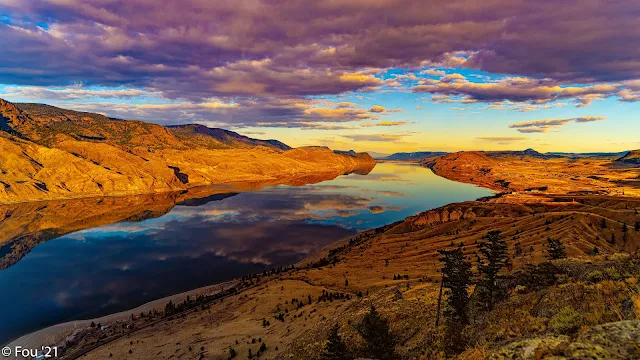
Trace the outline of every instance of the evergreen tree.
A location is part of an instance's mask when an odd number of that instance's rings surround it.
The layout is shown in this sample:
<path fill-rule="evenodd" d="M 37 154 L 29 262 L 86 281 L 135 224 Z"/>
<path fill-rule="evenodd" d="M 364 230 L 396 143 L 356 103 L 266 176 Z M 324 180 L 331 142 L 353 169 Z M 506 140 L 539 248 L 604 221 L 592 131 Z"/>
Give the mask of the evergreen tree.
<path fill-rule="evenodd" d="M 547 242 L 548 258 L 552 260 L 560 259 L 565 258 L 567 257 L 565 248 L 561 241 L 559 239 L 557 240 L 551 239 L 551 237 L 547 238 Z"/>
<path fill-rule="evenodd" d="M 444 314 L 448 321 L 464 325 L 468 325 L 467 306 L 469 299 L 468 289 L 472 281 L 472 276 L 471 265 L 466 258 L 461 248 L 449 251 L 445 250 L 438 250 L 442 256 L 440 260 L 444 265 L 442 269 L 443 277 L 443 285 L 446 289 L 447 300 Z"/>
<path fill-rule="evenodd" d="M 396 340 L 390 331 L 388 321 L 382 318 L 373 305 L 371 305 L 370 311 L 366 314 L 359 325 L 359 331 L 365 341 L 365 348 L 363 349 L 366 356 L 381 360 L 393 360 L 398 358 L 398 357 L 395 351 Z"/>
<path fill-rule="evenodd" d="M 514 246 L 513 257 L 515 258 L 521 255 L 522 253 L 521 243 L 520 242 L 516 242 Z"/>
<path fill-rule="evenodd" d="M 479 270 L 483 275 L 479 285 L 483 287 L 486 291 L 486 296 L 487 306 L 489 310 L 493 310 L 493 300 L 496 289 L 496 282 L 499 271 L 510 263 L 507 251 L 507 245 L 499 230 L 489 231 L 486 237 L 486 241 L 480 243 L 480 252 L 483 256 L 478 267 Z"/>
<path fill-rule="evenodd" d="M 320 355 L 320 360 L 347 360 L 351 358 L 345 345 L 338 333 L 338 326 L 336 323 L 330 330 L 329 335 L 326 342 Z"/>
<path fill-rule="evenodd" d="M 634 228 L 636 232 L 640 232 L 640 221 L 636 221 L 635 224 Z"/>
<path fill-rule="evenodd" d="M 606 220 L 603 216 L 601 223 L 601 228 L 603 229 L 607 228 L 607 225 Z"/>
<path fill-rule="evenodd" d="M 628 239 L 628 227 L 626 223 L 623 223 L 622 232 L 623 232 L 623 236 L 622 238 L 625 245 Z"/>

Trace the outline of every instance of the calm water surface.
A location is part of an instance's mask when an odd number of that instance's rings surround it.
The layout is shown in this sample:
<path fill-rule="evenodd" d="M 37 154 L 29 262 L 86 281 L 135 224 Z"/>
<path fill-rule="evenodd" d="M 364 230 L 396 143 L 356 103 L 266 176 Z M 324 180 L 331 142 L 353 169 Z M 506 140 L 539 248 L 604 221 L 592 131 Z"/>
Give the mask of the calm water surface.
<path fill-rule="evenodd" d="M 8 258 L 22 240 L 19 225 L 27 232 L 27 225 L 18 224 L 20 218 L 45 224 L 58 213 L 70 210 L 63 204 L 58 204 L 55 211 L 44 212 L 43 206 L 26 209 L 10 209 L 0 224 L 0 234 L 12 234 L 8 245 L 0 247 L 0 256 L 8 264 L 0 273 L 0 345 L 23 334 L 54 324 L 71 320 L 91 318 L 132 308 L 155 299 L 279 266 L 295 263 L 310 253 L 362 230 L 383 225 L 431 208 L 490 195 L 490 191 L 470 185 L 453 182 L 434 175 L 430 170 L 416 165 L 382 163 L 367 175 L 350 174 L 317 184 L 298 187 L 278 186 L 252 192 L 221 194 L 197 200 L 190 200 L 163 210 L 151 203 L 136 215 L 120 222 L 73 232 L 74 227 L 85 228 L 93 222 L 108 221 L 102 216 L 82 220 L 73 226 L 39 232 L 39 243 L 19 257 Z"/>

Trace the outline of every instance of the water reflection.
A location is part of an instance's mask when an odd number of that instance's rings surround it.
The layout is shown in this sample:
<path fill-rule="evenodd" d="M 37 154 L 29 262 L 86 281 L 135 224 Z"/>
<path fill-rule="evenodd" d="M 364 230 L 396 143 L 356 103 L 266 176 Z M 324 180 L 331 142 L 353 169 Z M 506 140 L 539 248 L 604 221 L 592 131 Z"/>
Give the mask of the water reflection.
<path fill-rule="evenodd" d="M 0 256 L 0 267 L 0 289 L 13 289 L 10 296 L 0 297 L 0 343 L 30 331 L 67 320 L 93 317 L 130 308 L 160 297 L 298 261 L 310 253 L 364 229 L 387 224 L 426 209 L 487 195 L 488 191 L 464 184 L 455 183 L 435 176 L 427 169 L 414 165 L 380 164 L 369 174 L 343 176 L 330 181 L 300 187 L 278 186 L 247 192 L 236 189 L 196 189 L 189 193 L 172 193 L 124 198 L 91 199 L 18 205 L 0 208 Z"/>

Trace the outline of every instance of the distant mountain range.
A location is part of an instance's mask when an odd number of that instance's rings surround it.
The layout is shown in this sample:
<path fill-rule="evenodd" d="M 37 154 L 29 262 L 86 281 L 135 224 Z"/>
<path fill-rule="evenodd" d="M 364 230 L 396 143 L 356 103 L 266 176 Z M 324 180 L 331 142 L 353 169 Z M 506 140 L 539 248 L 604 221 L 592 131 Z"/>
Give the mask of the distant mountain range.
<path fill-rule="evenodd" d="M 423 159 L 448 154 L 448 152 L 428 151 L 422 151 L 420 152 L 400 152 L 396 153 L 383 157 L 373 157 L 377 160 L 385 160 L 406 161 L 419 161 Z"/>
<path fill-rule="evenodd" d="M 582 153 L 560 152 L 552 152 L 542 153 L 530 148 L 525 150 L 490 151 L 478 151 L 491 157 L 508 156 L 527 156 L 544 159 L 567 157 L 577 158 L 580 157 L 621 157 L 629 153 L 629 151 L 617 152 L 598 152 Z M 449 154 L 449 152 L 429 151 L 422 151 L 420 152 L 400 152 L 389 155 L 381 156 L 376 156 L 369 152 L 376 160 L 410 161 L 419 161 L 425 159 Z"/>

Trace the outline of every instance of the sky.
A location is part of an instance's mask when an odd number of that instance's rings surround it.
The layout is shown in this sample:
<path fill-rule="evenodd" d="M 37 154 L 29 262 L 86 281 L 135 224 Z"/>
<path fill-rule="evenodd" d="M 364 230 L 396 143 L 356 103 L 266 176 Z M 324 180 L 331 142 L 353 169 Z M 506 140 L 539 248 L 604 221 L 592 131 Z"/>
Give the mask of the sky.
<path fill-rule="evenodd" d="M 292 146 L 325 145 L 335 149 L 378 152 L 525 149 L 574 152 L 623 151 L 640 147 L 640 3 L 635 0 L 485 0 L 333 0 L 329 1 L 273 0 L 190 0 L 0 0 L 0 97 L 15 102 L 38 102 L 81 111 L 99 112 L 117 118 L 142 120 L 165 125 L 196 123 L 229 129 L 257 138 L 280 140 Z"/>

